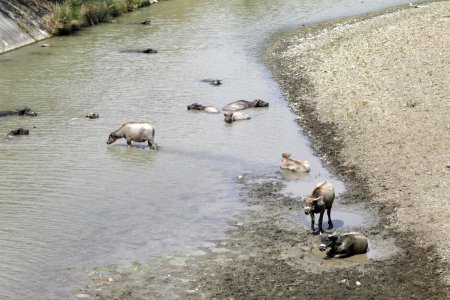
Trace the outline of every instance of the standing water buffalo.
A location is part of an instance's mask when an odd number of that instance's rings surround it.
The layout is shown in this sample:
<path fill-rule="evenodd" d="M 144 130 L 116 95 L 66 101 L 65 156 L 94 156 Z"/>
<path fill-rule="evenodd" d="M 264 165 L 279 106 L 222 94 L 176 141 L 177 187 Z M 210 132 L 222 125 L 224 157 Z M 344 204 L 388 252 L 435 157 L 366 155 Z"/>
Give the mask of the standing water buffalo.
<path fill-rule="evenodd" d="M 350 233 L 342 234 L 338 234 L 334 233 L 327 236 L 325 235 L 322 239 L 323 244 L 319 246 L 320 251 L 326 251 L 327 248 L 332 248 L 325 254 L 331 258 L 340 258 L 347 257 L 358 254 L 363 254 L 367 252 L 368 246 L 368 241 L 366 237 L 362 234 L 357 232 L 352 232 Z"/>
<path fill-rule="evenodd" d="M 13 115 L 24 116 L 37 116 L 37 113 L 32 111 L 30 108 L 26 107 L 24 108 L 19 110 L 13 111 L 0 111 L 0 117 Z"/>
<path fill-rule="evenodd" d="M 325 210 L 327 210 L 328 220 L 328 229 L 332 229 L 333 227 L 330 214 L 332 206 L 335 196 L 334 187 L 328 182 L 325 181 L 318 184 L 313 191 L 311 195 L 307 196 L 305 200 L 305 206 L 304 211 L 306 215 L 310 215 L 311 219 L 311 228 L 314 233 L 315 229 L 314 227 L 315 219 L 315 214 L 320 214 L 319 219 L 319 232 L 323 232 L 322 221 L 323 223 L 323 217 Z"/>
<path fill-rule="evenodd" d="M 246 120 L 251 118 L 250 116 L 244 113 L 240 112 L 227 112 L 223 114 L 225 115 L 224 121 L 228 123 L 233 123 L 231 122 L 242 120 Z"/>
<path fill-rule="evenodd" d="M 150 124 L 145 122 L 126 122 L 117 130 L 111 133 L 106 143 L 109 144 L 114 143 L 117 139 L 121 138 L 125 138 L 127 141 L 128 147 L 131 147 L 131 141 L 138 142 L 143 142 L 147 141 L 150 148 L 158 151 L 158 147 L 154 140 L 155 131 L 154 127 Z"/>
<path fill-rule="evenodd" d="M 310 171 L 310 166 L 308 162 L 309 161 L 301 161 L 293 159 L 290 158 L 291 154 L 286 153 L 282 153 L 282 161 L 280 167 L 283 169 L 285 169 L 301 173 L 308 172 Z"/>
<path fill-rule="evenodd" d="M 228 104 L 222 109 L 224 110 L 231 111 L 235 111 L 253 107 L 268 107 L 269 105 L 270 104 L 260 99 L 256 99 L 252 101 L 243 100 L 239 100 Z"/>
<path fill-rule="evenodd" d="M 198 110 L 210 113 L 220 113 L 220 112 L 217 108 L 210 106 L 204 106 L 200 104 L 196 103 L 192 103 L 192 104 L 187 106 L 187 109 L 190 110 Z"/>

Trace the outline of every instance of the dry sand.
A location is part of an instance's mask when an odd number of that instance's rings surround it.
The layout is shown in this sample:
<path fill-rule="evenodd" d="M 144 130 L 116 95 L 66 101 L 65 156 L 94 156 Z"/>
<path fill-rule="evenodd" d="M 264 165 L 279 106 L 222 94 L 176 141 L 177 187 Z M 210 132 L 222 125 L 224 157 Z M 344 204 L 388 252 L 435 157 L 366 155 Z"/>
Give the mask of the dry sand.
<path fill-rule="evenodd" d="M 423 4 L 416 8 L 407 8 L 361 19 L 350 19 L 325 26 L 321 25 L 303 30 L 280 40 L 270 50 L 270 63 L 292 108 L 300 117 L 300 123 L 312 133 L 319 151 L 327 154 L 338 173 L 350 179 L 355 176 L 363 179 L 372 195 L 370 203 L 376 206 L 382 205 L 391 226 L 400 232 L 414 235 L 416 245 L 423 248 L 434 245 L 442 261 L 448 261 L 450 241 L 450 1 Z M 310 120 L 331 125 L 333 133 L 323 132 Z M 326 146 L 330 138 L 342 148 L 335 149 Z"/>

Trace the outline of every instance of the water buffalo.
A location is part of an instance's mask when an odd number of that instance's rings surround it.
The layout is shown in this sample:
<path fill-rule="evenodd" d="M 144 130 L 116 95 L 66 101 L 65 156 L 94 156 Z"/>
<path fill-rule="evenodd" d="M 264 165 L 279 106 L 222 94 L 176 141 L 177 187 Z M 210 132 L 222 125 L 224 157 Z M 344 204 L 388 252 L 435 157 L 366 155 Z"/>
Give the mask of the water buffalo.
<path fill-rule="evenodd" d="M 7 136 L 20 135 L 28 135 L 29 133 L 29 129 L 20 128 L 16 128 L 18 129 L 12 130 L 7 134 Z"/>
<path fill-rule="evenodd" d="M 117 139 L 121 138 L 125 138 L 127 141 L 128 147 L 132 147 L 131 143 L 132 141 L 137 142 L 143 142 L 147 141 L 150 148 L 158 151 L 158 147 L 154 140 L 155 131 L 154 127 L 150 124 L 145 122 L 125 122 L 118 130 L 111 132 L 106 143 L 109 144 L 114 143 Z"/>
<path fill-rule="evenodd" d="M 304 211 L 306 215 L 310 215 L 311 219 L 311 228 L 314 233 L 315 229 L 314 227 L 315 219 L 315 214 L 320 214 L 319 219 L 319 232 L 323 232 L 322 221 L 323 223 L 323 216 L 326 209 L 328 217 L 328 229 L 332 229 L 333 227 L 330 214 L 332 206 L 335 196 L 334 187 L 328 182 L 324 181 L 319 183 L 315 188 L 312 193 L 312 194 L 306 197 Z"/>
<path fill-rule="evenodd" d="M 224 114 L 225 118 L 224 119 L 225 122 L 231 123 L 235 121 L 244 120 L 246 120 L 252 118 L 248 115 L 244 113 L 240 112 L 227 112 L 225 113 Z"/>
<path fill-rule="evenodd" d="M 157 51 L 153 49 L 149 48 L 147 49 L 146 49 L 142 51 L 143 53 L 152 54 L 157 53 Z"/>
<path fill-rule="evenodd" d="M 301 161 L 293 159 L 290 158 L 291 154 L 286 153 L 282 153 L 282 158 L 280 168 L 285 169 L 301 173 L 309 172 L 310 170 L 310 166 L 308 162 L 309 161 Z"/>
<path fill-rule="evenodd" d="M 192 104 L 187 106 L 187 109 L 190 110 L 198 110 L 210 113 L 220 113 L 220 112 L 217 108 L 210 106 L 204 106 L 200 104 L 196 103 L 192 103 Z"/>
<path fill-rule="evenodd" d="M 99 114 L 98 114 L 94 112 L 90 112 L 86 114 L 85 118 L 92 119 L 94 119 L 99 118 Z"/>
<path fill-rule="evenodd" d="M 324 235 L 322 239 L 322 243 L 319 247 L 320 251 L 326 251 L 327 248 L 332 248 L 325 254 L 330 258 L 342 258 L 347 257 L 358 254 L 363 254 L 367 252 L 368 246 L 368 241 L 366 237 L 361 233 L 357 232 L 350 232 L 352 233 L 338 234 L 334 233 L 329 235 Z"/>
<path fill-rule="evenodd" d="M 223 80 L 217 79 L 204 79 L 200 81 L 204 82 L 208 82 L 211 85 L 217 86 L 222 84 L 221 80 L 222 81 Z"/>
<path fill-rule="evenodd" d="M 13 111 L 0 111 L 0 117 L 8 116 L 12 115 L 25 116 L 37 116 L 37 113 L 32 111 L 30 108 L 26 107 L 24 108 L 19 110 Z"/>
<path fill-rule="evenodd" d="M 252 101 L 243 100 L 239 100 L 228 104 L 222 109 L 224 110 L 231 111 L 235 111 L 253 107 L 268 107 L 269 105 L 270 104 L 260 99 L 256 99 Z"/>

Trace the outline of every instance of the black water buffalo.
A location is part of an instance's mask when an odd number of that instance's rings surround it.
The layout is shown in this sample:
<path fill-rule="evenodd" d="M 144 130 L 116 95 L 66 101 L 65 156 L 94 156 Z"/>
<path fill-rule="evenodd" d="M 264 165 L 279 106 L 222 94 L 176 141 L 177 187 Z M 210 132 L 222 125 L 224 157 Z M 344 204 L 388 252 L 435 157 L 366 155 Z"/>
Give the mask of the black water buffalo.
<path fill-rule="evenodd" d="M 16 128 L 18 129 L 12 130 L 7 134 L 7 136 L 20 135 L 28 135 L 29 133 L 29 129 L 20 128 Z"/>
<path fill-rule="evenodd" d="M 347 257 L 358 254 L 363 254 L 367 252 L 368 248 L 368 241 L 366 237 L 361 233 L 357 232 L 349 232 L 351 233 L 340 234 L 336 234 L 336 233 L 328 235 L 325 234 L 322 238 L 322 243 L 319 247 L 320 251 L 326 251 L 327 248 L 332 248 L 325 254 L 330 258 L 342 258 Z"/>
<path fill-rule="evenodd" d="M 210 84 L 211 85 L 217 86 L 222 84 L 221 80 L 222 81 L 223 80 L 217 79 L 204 79 L 200 81 L 205 82 L 206 82 Z"/>
<path fill-rule="evenodd" d="M 24 108 L 19 110 L 13 111 L 0 111 L 0 117 L 15 115 L 22 116 L 37 116 L 37 113 L 32 111 L 30 108 L 26 107 Z"/>

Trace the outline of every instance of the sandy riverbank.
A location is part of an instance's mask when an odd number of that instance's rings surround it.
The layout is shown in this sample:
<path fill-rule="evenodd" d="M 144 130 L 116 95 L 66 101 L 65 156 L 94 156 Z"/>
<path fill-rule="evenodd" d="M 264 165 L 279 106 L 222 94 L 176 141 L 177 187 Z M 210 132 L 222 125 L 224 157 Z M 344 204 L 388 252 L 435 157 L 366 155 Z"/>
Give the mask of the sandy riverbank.
<path fill-rule="evenodd" d="M 212 242 L 212 246 L 199 249 L 199 254 L 175 255 L 162 258 L 149 267 L 137 263 L 130 267 L 110 266 L 94 270 L 89 275 L 89 280 L 73 289 L 77 298 L 114 299 L 440 299 L 450 298 L 445 278 L 448 274 L 450 149 L 449 88 L 449 68 L 448 31 L 450 19 L 450 1 L 429 4 L 422 8 L 411 8 L 306 28 L 283 37 L 266 50 L 267 61 L 292 108 L 299 115 L 299 122 L 310 135 L 317 152 L 335 173 L 346 181 L 348 191 L 336 200 L 353 207 L 361 205 L 374 212 L 377 224 L 359 229 L 368 236 L 373 246 L 385 254 L 378 258 L 365 259 L 325 260 L 317 253 L 318 238 L 298 222 L 302 210 L 301 197 L 288 197 L 282 193 L 283 181 L 270 174 L 266 177 L 240 179 L 243 201 L 256 209 L 245 213 L 231 221 L 227 239 Z"/>
<path fill-rule="evenodd" d="M 419 8 L 409 8 L 361 19 L 350 19 L 325 26 L 321 25 L 306 29 L 277 41 L 269 51 L 269 62 L 293 110 L 300 116 L 299 123 L 311 133 L 319 153 L 324 154 L 335 171 L 354 184 L 361 181 L 370 195 L 357 200 L 382 208 L 383 221 L 398 235 L 409 236 L 420 249 L 432 246 L 443 263 L 448 262 L 450 241 L 450 119 L 450 1 L 422 4 Z"/>

